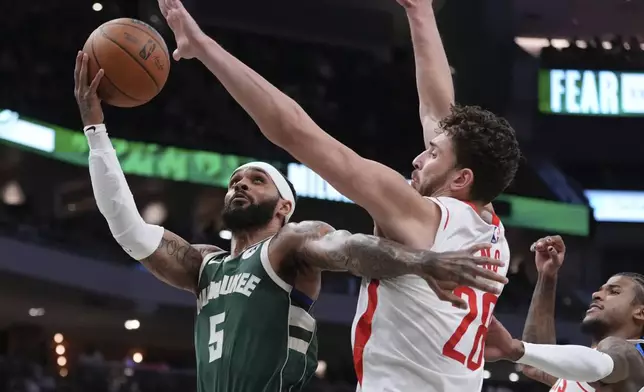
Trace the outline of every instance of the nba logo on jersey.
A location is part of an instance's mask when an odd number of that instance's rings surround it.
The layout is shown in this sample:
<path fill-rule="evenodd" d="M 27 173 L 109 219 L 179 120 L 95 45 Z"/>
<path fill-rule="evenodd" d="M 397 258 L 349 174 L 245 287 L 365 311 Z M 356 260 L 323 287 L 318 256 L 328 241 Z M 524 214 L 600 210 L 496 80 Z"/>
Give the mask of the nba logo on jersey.
<path fill-rule="evenodd" d="M 494 244 L 495 244 L 498 242 L 500 233 L 500 230 L 498 226 L 497 225 L 494 229 L 493 234 L 491 239 L 491 243 Z"/>
<path fill-rule="evenodd" d="M 243 253 L 241 257 L 243 260 L 247 259 L 251 256 L 258 250 L 259 246 L 260 245 L 256 245 L 248 249 Z"/>

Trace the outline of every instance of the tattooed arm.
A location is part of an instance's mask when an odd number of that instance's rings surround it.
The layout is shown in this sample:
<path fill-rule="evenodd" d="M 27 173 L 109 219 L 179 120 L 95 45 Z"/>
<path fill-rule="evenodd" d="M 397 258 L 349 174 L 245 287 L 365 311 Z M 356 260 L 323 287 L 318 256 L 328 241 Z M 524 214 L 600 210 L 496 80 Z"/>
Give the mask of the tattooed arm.
<path fill-rule="evenodd" d="M 497 292 L 497 286 L 475 278 L 479 276 L 498 282 L 505 283 L 507 279 L 479 266 L 484 264 L 501 265 L 501 261 L 473 256 L 475 252 L 479 251 L 485 246 L 476 246 L 464 251 L 439 253 L 414 249 L 389 240 L 369 235 L 353 234 L 343 230 L 336 231 L 328 224 L 316 220 L 298 223 L 292 223 L 285 226 L 271 243 L 269 251 L 271 261 L 278 268 L 282 262 L 293 263 L 324 270 L 337 271 L 347 271 L 356 275 L 372 278 L 390 278 L 408 274 L 414 274 L 429 279 L 433 278 L 438 280 L 455 282 L 488 291 Z"/>
<path fill-rule="evenodd" d="M 522 338 L 523 342 L 545 344 L 556 344 L 555 311 L 555 306 L 557 275 L 565 254 L 565 245 L 559 235 L 540 239 L 532 246 L 535 253 L 535 261 L 538 273 L 538 278 L 526 320 Z M 549 375 L 543 371 L 527 367 L 523 372 L 526 376 L 550 386 L 556 384 L 557 378 Z"/>
<path fill-rule="evenodd" d="M 223 251 L 219 248 L 211 245 L 192 245 L 179 236 L 167 230 L 165 230 L 161 241 L 156 251 L 146 258 L 139 261 L 156 277 L 167 284 L 181 289 L 196 293 L 200 271 L 203 259 L 206 255 Z"/>
<path fill-rule="evenodd" d="M 555 310 L 556 284 L 556 276 L 548 276 L 539 274 L 524 327 L 522 340 L 529 343 L 552 344 L 556 344 L 556 335 L 554 314 Z"/>
<path fill-rule="evenodd" d="M 640 388 L 644 383 L 644 358 L 633 344 L 623 339 L 615 337 L 608 337 L 600 342 L 596 348 L 597 350 L 606 354 L 611 358 L 614 364 L 611 374 L 599 381 L 604 384 L 614 384 L 626 380 L 630 380 Z"/>

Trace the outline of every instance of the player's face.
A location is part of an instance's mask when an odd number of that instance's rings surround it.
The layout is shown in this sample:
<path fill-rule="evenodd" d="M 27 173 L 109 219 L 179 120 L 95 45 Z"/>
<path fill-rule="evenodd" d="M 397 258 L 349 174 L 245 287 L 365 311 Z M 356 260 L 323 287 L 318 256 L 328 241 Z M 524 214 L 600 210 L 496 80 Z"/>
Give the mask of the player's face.
<path fill-rule="evenodd" d="M 628 325 L 635 324 L 637 315 L 641 314 L 643 306 L 639 304 L 635 301 L 637 287 L 635 282 L 630 277 L 617 275 L 610 278 L 597 292 L 593 293 L 592 301 L 590 306 L 582 323 L 582 329 L 587 332 L 598 335 L 604 335 L 610 332 Z M 641 326 L 634 326 L 634 329 L 641 328 Z"/>
<path fill-rule="evenodd" d="M 424 196 L 437 196 L 447 194 L 449 189 L 449 182 L 453 179 L 456 160 L 451 140 L 443 134 L 440 134 L 430 142 L 430 147 L 415 158 L 413 162 L 414 170 L 412 174 L 412 180 L 411 184 L 418 192 Z"/>
<path fill-rule="evenodd" d="M 266 173 L 258 169 L 249 168 L 236 171 L 230 180 L 228 190 L 224 200 L 224 206 L 222 214 L 222 218 L 225 226 L 233 232 L 247 230 L 267 225 L 274 217 L 280 198 L 276 187 L 271 179 Z"/>

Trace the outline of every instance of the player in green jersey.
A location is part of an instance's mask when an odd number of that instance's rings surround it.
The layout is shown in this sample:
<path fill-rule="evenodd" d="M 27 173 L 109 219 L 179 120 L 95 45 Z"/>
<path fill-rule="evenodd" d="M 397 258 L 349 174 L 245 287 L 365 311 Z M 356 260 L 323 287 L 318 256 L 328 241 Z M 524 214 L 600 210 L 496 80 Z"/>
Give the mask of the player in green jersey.
<path fill-rule="evenodd" d="M 95 197 L 99 209 L 106 219 L 114 237 L 124 250 L 164 282 L 196 294 L 198 312 L 195 325 L 198 387 L 200 392 L 278 392 L 300 390 L 316 368 L 316 324 L 309 311 L 320 292 L 322 270 L 346 271 L 370 278 L 387 278 L 410 274 L 421 276 L 433 287 L 452 287 L 465 285 L 496 293 L 493 281 L 505 283 L 506 279 L 481 266 L 503 265 L 500 261 L 472 256 L 489 245 L 476 246 L 464 251 L 440 253 L 412 249 L 386 239 L 336 230 L 322 222 L 288 223 L 296 204 L 296 193 L 285 177 L 269 164 L 258 162 L 243 165 L 232 174 L 224 202 L 223 221 L 232 233 L 231 252 L 209 245 L 193 245 L 162 227 L 145 223 L 139 213 L 103 123 L 103 114 L 96 90 L 100 81 L 100 75 L 90 83 L 87 79 L 87 57 L 78 53 L 75 74 L 75 93 L 90 148 L 89 167 Z"/>

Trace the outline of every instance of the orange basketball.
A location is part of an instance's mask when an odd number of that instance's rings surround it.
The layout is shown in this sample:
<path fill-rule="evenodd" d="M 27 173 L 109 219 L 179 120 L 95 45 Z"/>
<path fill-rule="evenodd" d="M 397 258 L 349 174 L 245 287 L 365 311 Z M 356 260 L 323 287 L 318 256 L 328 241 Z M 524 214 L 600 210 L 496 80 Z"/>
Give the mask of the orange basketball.
<path fill-rule="evenodd" d="M 91 81 L 100 68 L 104 69 L 105 73 L 98 89 L 98 96 L 109 105 L 120 107 L 135 107 L 148 102 L 158 94 L 166 83 L 169 74 L 170 60 L 167 46 L 161 36 L 154 28 L 139 20 L 126 18 L 120 18 L 105 23 L 96 29 L 90 36 L 84 46 L 83 51 L 88 54 L 89 76 Z"/>

